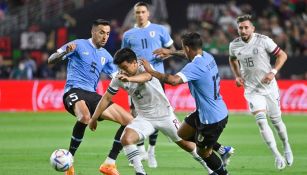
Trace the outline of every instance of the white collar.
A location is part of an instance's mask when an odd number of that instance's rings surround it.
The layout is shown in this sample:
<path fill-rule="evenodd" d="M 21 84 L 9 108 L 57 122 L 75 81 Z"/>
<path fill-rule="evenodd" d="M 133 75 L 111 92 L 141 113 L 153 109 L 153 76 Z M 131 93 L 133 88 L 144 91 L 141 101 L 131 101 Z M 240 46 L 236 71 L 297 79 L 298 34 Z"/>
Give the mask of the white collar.
<path fill-rule="evenodd" d="M 143 28 L 147 28 L 151 23 L 149 20 L 146 25 L 143 27 L 138 27 L 136 23 L 134 26 L 136 28 L 140 28 L 138 29 Z"/>
<path fill-rule="evenodd" d="M 192 61 L 193 62 L 196 58 L 201 57 L 203 56 L 201 54 L 197 54 Z"/>

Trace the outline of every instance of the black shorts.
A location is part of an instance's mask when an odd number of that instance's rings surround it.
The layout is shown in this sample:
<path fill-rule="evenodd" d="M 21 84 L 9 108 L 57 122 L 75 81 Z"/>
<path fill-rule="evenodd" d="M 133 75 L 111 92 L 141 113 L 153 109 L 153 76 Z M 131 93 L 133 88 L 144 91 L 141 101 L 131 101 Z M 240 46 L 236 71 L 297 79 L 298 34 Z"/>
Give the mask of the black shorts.
<path fill-rule="evenodd" d="M 216 123 L 210 124 L 202 124 L 200 121 L 198 112 L 196 109 L 196 111 L 192 113 L 185 118 L 185 122 L 192 127 L 196 129 L 195 139 L 194 137 L 194 139 L 197 146 L 201 148 L 208 147 L 213 147 L 217 142 L 220 136 L 228 121 L 228 116 L 227 116 L 222 120 Z"/>
<path fill-rule="evenodd" d="M 63 98 L 63 102 L 66 110 L 70 113 L 75 116 L 74 109 L 73 111 L 75 103 L 81 100 L 84 100 L 88 108 L 91 115 L 91 117 L 94 113 L 97 106 L 99 102 L 102 97 L 101 95 L 95 92 L 92 92 L 76 88 L 73 88 L 64 94 Z M 107 106 L 109 106 L 114 102 L 112 102 Z"/>

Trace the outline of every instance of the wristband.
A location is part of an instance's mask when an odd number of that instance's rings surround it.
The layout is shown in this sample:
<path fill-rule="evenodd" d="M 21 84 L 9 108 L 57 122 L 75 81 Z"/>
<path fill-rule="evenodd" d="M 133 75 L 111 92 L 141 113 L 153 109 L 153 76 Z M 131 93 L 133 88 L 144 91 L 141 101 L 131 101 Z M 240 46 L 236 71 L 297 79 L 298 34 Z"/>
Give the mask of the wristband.
<path fill-rule="evenodd" d="M 275 69 L 271 69 L 273 70 L 269 71 L 275 75 L 277 74 L 277 70 Z"/>

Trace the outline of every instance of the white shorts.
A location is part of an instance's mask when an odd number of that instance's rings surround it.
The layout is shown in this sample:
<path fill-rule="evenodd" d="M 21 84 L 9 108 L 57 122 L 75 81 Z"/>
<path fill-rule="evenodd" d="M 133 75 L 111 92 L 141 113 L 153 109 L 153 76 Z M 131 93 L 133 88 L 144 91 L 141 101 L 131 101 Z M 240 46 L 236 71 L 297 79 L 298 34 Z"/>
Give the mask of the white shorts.
<path fill-rule="evenodd" d="M 142 117 L 139 116 L 134 119 L 133 119 L 131 123 L 127 125 L 127 128 L 130 128 L 134 130 L 138 133 L 140 140 L 141 141 L 145 140 L 147 137 L 154 133 L 156 129 L 160 131 L 165 135 L 175 142 L 182 140 L 179 136 L 178 137 L 177 131 L 181 123 L 180 122 L 177 118 L 173 112 L 172 111 L 171 115 L 163 118 L 159 118 L 158 120 L 150 120 L 146 118 Z"/>
<path fill-rule="evenodd" d="M 267 112 L 268 116 L 279 116 L 281 115 L 280 102 L 280 96 L 278 90 L 276 90 L 269 94 L 265 95 L 256 94 L 248 93 L 244 94 L 244 96 L 248 103 L 250 111 L 253 112 L 261 110 L 265 110 Z"/>

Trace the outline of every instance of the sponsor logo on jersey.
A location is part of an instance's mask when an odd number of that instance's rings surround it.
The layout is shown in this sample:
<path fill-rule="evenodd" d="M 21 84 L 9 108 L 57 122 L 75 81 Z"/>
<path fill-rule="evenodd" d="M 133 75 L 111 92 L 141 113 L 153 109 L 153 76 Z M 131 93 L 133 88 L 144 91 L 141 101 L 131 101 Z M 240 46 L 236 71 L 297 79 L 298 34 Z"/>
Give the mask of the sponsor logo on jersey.
<path fill-rule="evenodd" d="M 104 65 L 106 60 L 106 58 L 102 57 L 101 58 L 101 64 Z"/>
<path fill-rule="evenodd" d="M 156 35 L 155 31 L 150 31 L 149 33 L 152 38 L 155 37 L 155 33 Z"/>
<path fill-rule="evenodd" d="M 82 52 L 82 54 L 87 55 L 89 55 L 89 52 Z"/>

